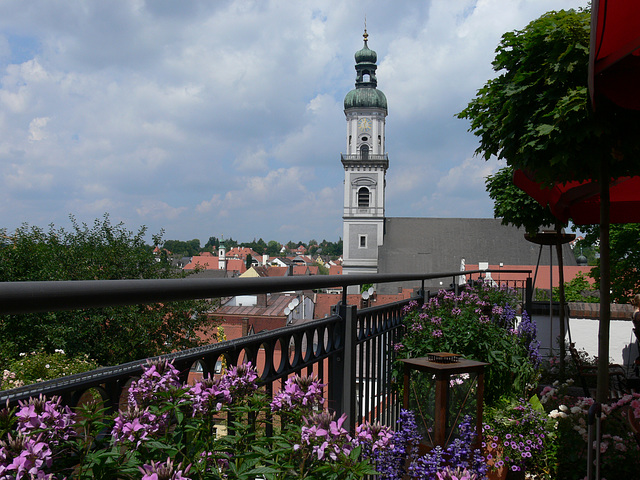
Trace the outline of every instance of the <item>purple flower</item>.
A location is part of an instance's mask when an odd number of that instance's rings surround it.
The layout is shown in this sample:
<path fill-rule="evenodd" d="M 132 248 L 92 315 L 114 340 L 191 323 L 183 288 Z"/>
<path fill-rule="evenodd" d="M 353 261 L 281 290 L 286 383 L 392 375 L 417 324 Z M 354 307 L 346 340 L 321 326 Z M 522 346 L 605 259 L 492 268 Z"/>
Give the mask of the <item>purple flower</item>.
<path fill-rule="evenodd" d="M 474 473 L 470 472 L 466 469 L 461 469 L 460 467 L 453 469 L 450 467 L 445 467 L 445 469 L 440 472 L 437 472 L 437 480 L 475 480 L 479 477 Z"/>
<path fill-rule="evenodd" d="M 16 414 L 18 420 L 17 431 L 27 436 L 36 431 L 44 431 L 44 435 L 43 440 L 53 445 L 57 445 L 63 441 L 68 440 L 76 435 L 73 427 L 75 420 L 75 415 L 68 406 L 62 406 L 60 397 L 55 396 L 48 400 L 42 395 L 38 398 L 30 398 L 28 402 L 19 402 L 20 408 Z"/>
<path fill-rule="evenodd" d="M 222 405 L 223 392 L 219 385 L 219 380 L 212 379 L 210 376 L 202 379 L 189 388 L 186 395 L 192 399 L 192 414 L 194 417 L 198 415 L 205 415 L 222 410 Z"/>
<path fill-rule="evenodd" d="M 180 469 L 182 465 L 175 466 L 169 457 L 166 462 L 152 462 L 150 465 L 146 464 L 142 467 L 138 467 L 143 475 L 141 480 L 190 480 L 190 478 L 185 476 L 188 472 L 190 468 L 190 464 L 184 471 Z"/>
<path fill-rule="evenodd" d="M 365 423 L 358 425 L 355 432 L 355 441 L 357 445 L 363 446 L 363 454 L 366 458 L 370 458 L 373 453 L 380 449 L 390 448 L 393 438 L 393 433 L 390 427 L 383 426 L 379 423 L 372 424 L 366 421 Z"/>
<path fill-rule="evenodd" d="M 155 437 L 158 432 L 163 431 L 168 422 L 165 414 L 161 416 L 154 415 L 147 409 L 142 410 L 137 407 L 133 407 L 129 406 L 127 410 L 119 412 L 115 419 L 111 434 L 115 444 L 134 444 L 137 449 L 143 442 Z"/>
<path fill-rule="evenodd" d="M 438 329 L 432 332 L 432 336 L 438 338 L 443 336 L 443 334 L 442 330 Z"/>
<path fill-rule="evenodd" d="M 250 393 L 254 392 L 258 387 L 256 383 L 259 377 L 256 369 L 252 366 L 251 361 L 237 366 L 231 367 L 227 373 L 221 377 L 219 385 L 227 403 L 231 403 L 235 400 L 244 400 L 248 399 Z"/>
<path fill-rule="evenodd" d="M 337 461 L 339 457 L 349 455 L 354 447 L 351 436 L 348 433 L 342 426 L 347 418 L 345 413 L 335 422 L 335 415 L 325 411 L 320 413 L 314 414 L 303 418 L 306 425 L 302 427 L 301 436 L 301 443 L 307 446 L 311 446 L 313 455 L 319 460 L 328 459 Z"/>
<path fill-rule="evenodd" d="M 144 407 L 159 399 L 158 393 L 163 392 L 168 392 L 181 386 L 178 370 L 168 360 L 148 360 L 141 377 L 137 380 L 131 383 L 128 394 L 128 401 L 130 406 L 135 407 Z"/>
<path fill-rule="evenodd" d="M 275 395 L 271 404 L 271 410 L 274 412 L 288 412 L 299 411 L 302 413 L 310 413 L 313 409 L 321 406 L 324 402 L 323 388 L 326 387 L 314 376 L 300 376 L 296 375 L 287 379 L 284 389 L 279 392 Z"/>
<path fill-rule="evenodd" d="M 47 475 L 45 470 L 50 468 L 52 464 L 52 453 L 50 448 L 46 443 L 42 441 L 42 433 L 36 437 L 30 437 L 19 434 L 15 438 L 8 434 L 6 441 L 0 441 L 0 478 L 3 479 L 52 478 L 52 475 Z"/>

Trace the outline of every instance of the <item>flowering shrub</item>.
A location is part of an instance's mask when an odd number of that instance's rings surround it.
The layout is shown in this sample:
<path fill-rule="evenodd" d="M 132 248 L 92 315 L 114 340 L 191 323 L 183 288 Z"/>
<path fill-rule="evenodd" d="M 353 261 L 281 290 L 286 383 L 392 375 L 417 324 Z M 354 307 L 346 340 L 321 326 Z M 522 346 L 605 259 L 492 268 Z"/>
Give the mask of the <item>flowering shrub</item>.
<path fill-rule="evenodd" d="M 0 479 L 76 479 L 112 478 L 158 480 L 228 479 L 353 479 L 376 473 L 369 460 L 390 446 L 392 435 L 390 428 L 363 423 L 352 436 L 344 427 L 345 416 L 338 418 L 321 408 L 324 402 L 323 385 L 314 377 L 292 377 L 287 380 L 283 390 L 275 394 L 272 401 L 257 386 L 258 373 L 250 364 L 234 367 L 219 378 L 206 378 L 191 386 L 180 383 L 177 370 L 170 363 L 157 361 L 148 364 L 140 378 L 130 384 L 127 407 L 108 418 L 93 402 L 81 408 L 77 415 L 61 403 L 59 398 L 47 399 L 43 397 L 19 404 L 18 408 L 0 410 Z M 265 427 L 269 418 L 275 434 L 267 437 Z"/>
<path fill-rule="evenodd" d="M 510 391 L 513 396 L 523 395 L 528 385 L 535 377 L 539 361 L 535 336 L 535 324 L 525 316 L 518 326 L 515 308 L 517 298 L 512 290 L 505 288 L 496 288 L 483 283 L 479 283 L 457 295 L 452 292 L 441 291 L 421 307 L 415 301 L 405 308 L 405 333 L 400 344 L 394 346 L 399 358 L 409 358 L 422 357 L 431 352 L 448 352 L 460 354 L 469 359 L 492 363 L 485 371 L 485 398 L 489 405 Z M 396 367 L 396 377 L 401 376 L 402 367 Z"/>
<path fill-rule="evenodd" d="M 545 387 L 542 392 L 541 400 L 549 416 L 557 420 L 558 468 L 558 480 L 581 480 L 587 456 L 588 431 L 586 422 L 588 411 L 595 401 L 591 398 L 570 396 L 565 393 L 572 381 L 562 384 L 556 382 L 551 386 Z M 600 445 L 601 471 L 606 472 L 606 478 L 636 478 L 640 469 L 640 449 L 629 424 L 629 418 L 640 422 L 640 394 L 634 393 L 623 396 L 620 400 L 602 405 L 601 427 L 602 441 Z"/>
<path fill-rule="evenodd" d="M 533 397 L 529 402 L 523 399 L 503 405 L 498 405 L 487 412 L 483 429 L 483 446 L 489 452 L 486 458 L 493 463 L 494 468 L 504 467 L 514 471 L 524 470 L 541 478 L 555 479 L 556 453 L 555 433 L 557 422 L 548 416 L 537 397 Z"/>
<path fill-rule="evenodd" d="M 418 479 L 441 479 L 478 480 L 486 478 L 487 469 L 484 458 L 479 450 L 471 447 L 475 436 L 474 429 L 468 417 L 461 424 L 461 437 L 454 440 L 443 450 L 439 445 L 426 454 L 420 455 L 418 449 L 422 436 L 418 433 L 414 413 L 409 410 L 402 410 L 398 422 L 398 427 L 390 442 L 391 448 L 380 449 L 373 453 L 372 457 L 382 478 L 387 480 Z"/>
<path fill-rule="evenodd" d="M 98 368 L 98 364 L 86 356 L 82 357 L 72 358 L 67 357 L 64 351 L 60 349 L 56 349 L 53 353 L 46 353 L 43 349 L 37 352 L 21 353 L 19 358 L 9 363 L 3 371 L 2 378 L 0 381 L 0 389 L 5 390 L 19 387 L 30 384 L 74 374 L 89 371 Z"/>

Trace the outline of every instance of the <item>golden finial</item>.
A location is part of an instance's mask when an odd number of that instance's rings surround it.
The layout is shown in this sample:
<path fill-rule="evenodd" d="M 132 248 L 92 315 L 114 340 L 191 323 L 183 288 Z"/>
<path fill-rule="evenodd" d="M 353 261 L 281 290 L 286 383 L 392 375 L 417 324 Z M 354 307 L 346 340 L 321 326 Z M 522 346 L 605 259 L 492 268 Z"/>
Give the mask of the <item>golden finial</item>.
<path fill-rule="evenodd" d="M 368 39 L 368 36 L 366 24 L 366 16 L 365 14 L 364 27 L 364 35 L 363 33 L 364 42 L 366 43 Z"/>

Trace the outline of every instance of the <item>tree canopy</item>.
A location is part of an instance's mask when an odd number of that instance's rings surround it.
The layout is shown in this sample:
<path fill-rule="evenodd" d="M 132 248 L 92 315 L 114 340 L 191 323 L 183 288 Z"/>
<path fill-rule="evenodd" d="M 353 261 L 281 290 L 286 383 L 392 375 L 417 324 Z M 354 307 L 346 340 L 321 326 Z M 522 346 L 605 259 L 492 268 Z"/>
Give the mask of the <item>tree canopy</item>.
<path fill-rule="evenodd" d="M 43 349 L 49 353 L 61 348 L 71 356 L 86 355 L 104 365 L 121 363 L 198 345 L 197 332 L 203 327 L 205 320 L 203 313 L 208 307 L 202 300 L 151 305 L 141 305 L 22 315 L 0 315 L 0 364 L 23 353 Z M 114 225 L 106 215 L 91 226 L 79 224 L 71 217 L 72 229 L 68 230 L 50 225 L 48 230 L 25 224 L 12 233 L 0 229 L 0 281 L 23 281 L 149 279 L 156 278 L 175 278 L 184 274 L 171 268 L 165 256 L 156 257 L 151 246 L 145 244 L 146 227 L 142 227 L 135 233 L 126 229 L 122 223 Z M 158 235 L 153 237 L 155 245 L 162 242 Z"/>
<path fill-rule="evenodd" d="M 200 239 L 193 239 L 188 241 L 172 240 L 167 240 L 163 243 L 163 247 L 174 255 L 191 256 L 198 255 L 201 250 L 200 243 Z"/>
<path fill-rule="evenodd" d="M 513 184 L 514 167 L 506 167 L 501 169 L 493 175 L 489 175 L 486 179 L 485 186 L 490 197 L 494 202 L 494 218 L 501 218 L 504 225 L 510 224 L 519 228 L 524 227 L 528 233 L 536 233 L 540 227 L 553 226 L 557 222 L 547 207 L 543 207 L 535 200 Z"/>
<path fill-rule="evenodd" d="M 640 291 L 640 224 L 612 224 L 610 231 L 611 276 L 616 279 L 611 285 L 611 299 L 618 303 L 629 303 L 632 296 Z M 597 227 L 585 228 L 585 244 L 590 245 L 597 245 L 599 233 Z M 599 264 L 589 273 L 596 281 L 600 281 L 600 268 Z"/>
<path fill-rule="evenodd" d="M 509 166 L 531 171 L 539 182 L 550 183 L 599 178 L 601 162 L 609 162 L 611 177 L 623 176 L 640 170 L 640 142 L 637 135 L 640 124 L 636 113 L 614 108 L 603 103 L 597 116 L 590 108 L 587 83 L 590 34 L 590 14 L 588 10 L 569 10 L 545 13 L 522 30 L 505 33 L 497 48 L 493 67 L 499 76 L 490 80 L 478 91 L 476 96 L 458 116 L 471 120 L 470 130 L 481 139 L 476 152 L 486 159 L 495 156 L 505 160 Z"/>

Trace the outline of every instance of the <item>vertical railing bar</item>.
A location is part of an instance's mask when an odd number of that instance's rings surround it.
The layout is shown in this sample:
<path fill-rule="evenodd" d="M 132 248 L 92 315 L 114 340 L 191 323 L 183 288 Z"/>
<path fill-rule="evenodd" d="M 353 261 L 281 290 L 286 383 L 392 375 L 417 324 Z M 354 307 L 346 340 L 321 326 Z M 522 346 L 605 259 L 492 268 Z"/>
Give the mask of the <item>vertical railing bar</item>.
<path fill-rule="evenodd" d="M 366 414 L 366 389 L 365 358 L 365 354 L 366 348 L 365 344 L 359 341 L 357 354 L 358 362 L 358 390 L 357 388 L 358 396 L 358 413 L 357 413 L 359 421 L 365 418 Z M 366 331 L 366 321 L 365 317 L 361 315 L 359 319 L 358 340 L 360 340 L 360 336 Z"/>
<path fill-rule="evenodd" d="M 381 362 L 383 366 L 380 380 L 381 386 L 381 393 L 380 404 L 381 406 L 380 423 L 385 424 L 388 414 L 388 391 L 389 385 L 388 370 L 390 365 L 386 362 L 387 358 L 386 350 L 388 333 L 385 331 L 381 337 Z"/>
<path fill-rule="evenodd" d="M 381 405 L 380 403 L 382 398 L 381 394 L 382 382 L 382 369 L 381 342 L 380 333 L 383 329 L 382 311 L 376 314 L 376 337 L 375 342 L 376 356 L 376 360 L 374 365 L 376 370 L 375 392 L 374 396 L 375 400 L 375 420 L 379 421 L 382 414 L 381 409 Z"/>

